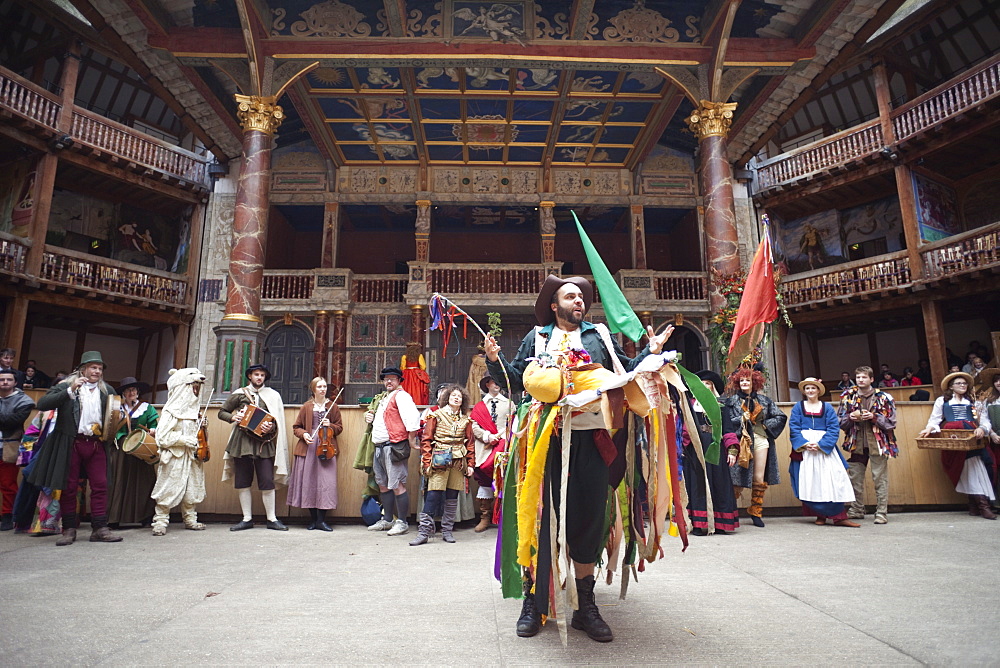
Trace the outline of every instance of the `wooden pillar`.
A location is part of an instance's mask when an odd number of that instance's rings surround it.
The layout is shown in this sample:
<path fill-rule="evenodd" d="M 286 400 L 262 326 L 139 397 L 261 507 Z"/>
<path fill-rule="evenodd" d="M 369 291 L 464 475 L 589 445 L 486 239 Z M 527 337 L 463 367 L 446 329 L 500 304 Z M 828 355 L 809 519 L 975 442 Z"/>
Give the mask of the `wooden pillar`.
<path fill-rule="evenodd" d="M 70 133 L 72 129 L 72 124 L 80 60 L 81 44 L 74 38 L 70 43 L 69 47 L 62 60 L 62 66 L 60 74 L 60 86 L 62 90 L 61 99 L 62 104 L 56 125 L 59 131 L 63 133 Z"/>
<path fill-rule="evenodd" d="M 174 336 L 173 349 L 173 367 L 178 369 L 188 367 L 187 357 L 190 334 L 190 325 L 186 323 L 181 323 L 172 327 Z M 157 360 L 157 367 L 158 369 L 159 360 Z"/>
<path fill-rule="evenodd" d="M 320 264 L 321 268 L 332 268 L 336 266 L 339 241 L 339 202 L 327 202 L 324 206 L 324 216 L 321 263 Z"/>
<path fill-rule="evenodd" d="M 329 312 L 323 310 L 314 312 L 316 316 L 313 376 L 318 377 L 326 378 L 329 371 L 328 358 L 329 345 L 328 347 L 330 318 Z"/>
<path fill-rule="evenodd" d="M 881 365 L 878 352 L 877 337 L 875 330 L 869 330 L 867 333 L 867 339 L 869 350 L 869 355 L 872 367 L 876 376 L 875 382 L 881 381 L 880 366 Z"/>
<path fill-rule="evenodd" d="M 899 162 L 898 153 L 893 151 L 897 156 L 894 172 L 901 211 L 902 222 L 910 271 L 911 280 L 921 279 L 924 274 L 922 257 L 920 253 L 921 238 L 916 213 L 916 203 L 911 172 L 908 166 Z M 887 70 L 883 61 L 879 60 L 874 63 L 873 73 L 880 123 L 885 145 L 893 149 L 896 141 L 891 115 L 891 91 L 889 85 Z"/>
<path fill-rule="evenodd" d="M 736 222 L 732 168 L 726 154 L 726 140 L 737 103 L 719 103 L 703 100 L 700 105 L 686 120 L 691 130 L 699 140 L 699 166 L 701 191 L 705 202 L 704 232 L 707 243 L 707 253 L 712 282 L 710 297 L 712 310 L 720 310 L 725 304 L 725 299 L 717 287 L 716 276 L 735 274 L 741 270 Z"/>
<path fill-rule="evenodd" d="M 921 302 L 922 313 L 927 342 L 927 351 L 930 364 L 933 385 L 937 388 L 940 382 L 948 372 L 946 349 L 946 343 L 944 335 L 944 325 L 940 302 L 926 299 Z"/>
<path fill-rule="evenodd" d="M 790 401 L 788 364 L 787 353 L 787 344 L 788 334 L 787 329 L 780 321 L 774 324 L 773 333 L 773 347 L 775 366 L 775 385 L 777 389 L 777 400 L 780 402 L 786 402 Z"/>
<path fill-rule="evenodd" d="M 197 304 L 198 283 L 202 253 L 202 245 L 205 226 L 206 209 L 205 205 L 199 202 L 193 206 L 189 219 L 188 259 L 184 277 L 188 287 L 187 304 L 195 308 Z"/>
<path fill-rule="evenodd" d="M 431 201 L 427 199 L 416 200 L 417 211 L 415 235 L 416 248 L 415 256 L 416 262 L 429 262 L 429 237 L 431 225 Z"/>
<path fill-rule="evenodd" d="M 14 368 L 20 368 L 23 359 L 27 359 L 24 353 L 24 337 L 29 301 L 26 297 L 17 295 L 12 300 L 6 312 L 4 332 L 3 347 L 15 348 Z"/>
<path fill-rule="evenodd" d="M 647 270 L 644 215 L 644 207 L 640 204 L 632 204 L 630 207 L 631 219 L 631 223 L 630 227 L 631 231 L 630 239 L 632 260 L 632 269 Z"/>
<path fill-rule="evenodd" d="M 541 201 L 539 204 L 539 224 L 541 244 L 541 259 L 542 263 L 550 263 L 554 262 L 554 247 L 556 227 L 554 216 L 555 201 Z"/>
<path fill-rule="evenodd" d="M 426 306 L 418 304 L 410 306 L 411 312 L 410 332 L 409 341 L 416 343 L 420 346 L 420 354 L 424 353 L 424 347 L 426 324 Z"/>
<path fill-rule="evenodd" d="M 348 311 L 339 310 L 334 312 L 331 345 L 330 384 L 338 389 L 344 387 L 346 376 L 346 358 Z M 347 397 L 342 394 L 341 401 L 346 401 Z"/>
<path fill-rule="evenodd" d="M 27 252 L 25 273 L 31 276 L 39 277 L 43 260 L 55 179 L 58 167 L 58 159 L 54 153 L 45 153 L 38 160 L 34 174 L 34 186 L 32 194 L 32 211 L 29 235 L 31 245 Z"/>

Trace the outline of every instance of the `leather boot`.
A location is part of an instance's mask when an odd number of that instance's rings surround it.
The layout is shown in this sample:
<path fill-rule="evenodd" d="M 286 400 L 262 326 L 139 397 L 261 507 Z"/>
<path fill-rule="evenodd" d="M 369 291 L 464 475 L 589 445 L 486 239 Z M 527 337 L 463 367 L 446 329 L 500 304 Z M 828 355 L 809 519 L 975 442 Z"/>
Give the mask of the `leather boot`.
<path fill-rule="evenodd" d="M 458 499 L 446 499 L 444 503 L 444 509 L 441 521 L 441 527 L 442 539 L 448 543 L 456 543 L 452 533 L 457 516 L 458 504 Z"/>
<path fill-rule="evenodd" d="M 533 637 L 539 632 L 541 625 L 541 617 L 535 603 L 534 594 L 526 593 L 524 597 L 521 614 L 517 621 L 516 628 L 516 634 L 520 637 Z"/>
<path fill-rule="evenodd" d="M 579 601 L 579 609 L 574 612 L 571 623 L 572 628 L 579 630 L 584 630 L 591 639 L 600 642 L 609 642 L 613 640 L 613 634 L 610 628 L 601 616 L 596 605 L 594 593 L 595 578 L 591 575 L 581 579 L 576 579 L 577 592 Z"/>
<path fill-rule="evenodd" d="M 0 531 L 9 531 L 14 528 L 13 515 L 11 514 L 4 514 L 0 516 Z"/>
<path fill-rule="evenodd" d="M 754 525 L 761 528 L 765 526 L 762 517 L 763 504 L 764 496 L 768 486 L 767 483 L 760 483 L 754 482 L 752 485 L 751 501 L 747 511 Z"/>
<path fill-rule="evenodd" d="M 475 533 L 481 533 L 487 530 L 491 526 L 492 522 L 493 505 L 494 499 L 490 498 L 488 499 L 477 499 L 480 513 L 480 521 L 474 529 Z"/>
<path fill-rule="evenodd" d="M 56 546 L 67 546 L 73 544 L 77 537 L 77 528 L 63 528 L 61 537 L 55 543 Z"/>
<path fill-rule="evenodd" d="M 411 547 L 426 544 L 433 535 L 435 530 L 434 520 L 429 514 L 421 512 L 417 515 L 418 525 L 418 533 L 416 537 L 408 543 Z"/>
<path fill-rule="evenodd" d="M 107 518 L 103 516 L 96 516 L 91 518 L 92 532 L 90 538 L 90 542 L 98 542 L 113 543 L 120 542 L 124 539 L 120 536 L 113 534 L 107 525 Z"/>
<path fill-rule="evenodd" d="M 980 511 L 978 501 L 976 495 L 968 495 L 969 511 L 969 516 L 980 516 Z"/>
<path fill-rule="evenodd" d="M 976 498 L 980 515 L 985 519 L 992 520 L 996 520 L 997 516 L 993 512 L 990 507 L 989 500 L 985 495 L 977 495 Z"/>

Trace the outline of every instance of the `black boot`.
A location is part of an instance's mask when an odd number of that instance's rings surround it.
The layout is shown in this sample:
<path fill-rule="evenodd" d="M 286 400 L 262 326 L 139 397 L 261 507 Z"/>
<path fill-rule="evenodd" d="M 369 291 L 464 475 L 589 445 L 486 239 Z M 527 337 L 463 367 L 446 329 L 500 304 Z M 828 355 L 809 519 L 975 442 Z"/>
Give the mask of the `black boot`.
<path fill-rule="evenodd" d="M 314 510 L 316 515 L 315 520 L 315 529 L 326 532 L 332 532 L 333 530 L 325 521 L 325 517 L 326 511 L 318 508 Z"/>
<path fill-rule="evenodd" d="M 521 614 L 516 625 L 516 634 L 520 637 L 533 637 L 539 632 L 541 625 L 541 616 L 535 604 L 534 594 L 529 593 L 524 595 Z"/>
<path fill-rule="evenodd" d="M 584 630 L 591 639 L 600 642 L 609 642 L 613 640 L 613 633 L 601 616 L 596 605 L 594 594 L 595 579 L 592 575 L 581 579 L 576 579 L 579 609 L 574 612 L 571 623 L 572 628 L 579 630 Z"/>
<path fill-rule="evenodd" d="M 13 514 L 4 514 L 0 516 L 0 531 L 9 531 L 14 528 L 13 519 Z"/>

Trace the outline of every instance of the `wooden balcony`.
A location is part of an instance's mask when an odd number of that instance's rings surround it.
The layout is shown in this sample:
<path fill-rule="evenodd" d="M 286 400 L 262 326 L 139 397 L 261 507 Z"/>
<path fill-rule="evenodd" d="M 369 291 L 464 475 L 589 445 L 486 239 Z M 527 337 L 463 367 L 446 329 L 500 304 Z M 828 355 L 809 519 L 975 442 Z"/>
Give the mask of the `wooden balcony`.
<path fill-rule="evenodd" d="M 862 124 L 766 160 L 756 165 L 755 194 L 770 194 L 809 182 L 821 175 L 836 173 L 866 162 L 874 162 L 882 159 L 879 152 L 888 145 L 879 118 Z M 1000 53 L 958 77 L 891 111 L 890 116 L 896 144 L 906 143 L 965 114 L 986 112 L 986 104 L 1000 97 Z"/>
<path fill-rule="evenodd" d="M 912 276 L 907 253 L 902 251 L 784 277 L 781 290 L 785 304 L 788 309 L 813 308 L 871 299 L 874 295 L 885 296 L 930 287 L 957 280 L 1000 274 L 1000 221 L 936 242 L 921 246 L 920 251 L 924 266 L 922 276 Z"/>
<path fill-rule="evenodd" d="M 62 102 L 56 95 L 0 66 L 0 118 L 12 119 L 31 133 L 48 138 L 66 133 L 74 140 L 70 149 L 117 165 L 135 172 L 148 175 L 187 189 L 207 190 L 207 166 L 204 158 L 184 149 L 148 135 L 79 107 L 74 107 L 69 132 L 59 130 L 58 122 L 62 109 Z"/>
<path fill-rule="evenodd" d="M 26 275 L 26 262 L 29 245 L 25 240 L 0 232 L 0 273 L 6 274 L 11 281 L 38 285 L 47 290 L 125 304 L 152 307 L 160 310 L 189 311 L 187 282 L 177 274 L 139 266 L 52 246 L 45 245 L 40 273 L 37 277 Z"/>
<path fill-rule="evenodd" d="M 344 269 L 288 270 L 266 270 L 262 286 L 262 297 L 264 310 L 351 310 L 359 304 L 426 304 L 435 291 L 466 305 L 497 308 L 531 308 L 546 275 L 559 272 L 559 265 L 526 264 L 522 265 L 458 264 L 434 264 L 410 262 L 410 275 L 360 275 Z M 665 310 L 690 313 L 706 313 L 708 308 L 707 274 L 703 272 L 658 272 L 642 270 L 621 270 L 617 278 L 631 304 L 637 310 Z M 600 304 L 600 295 L 595 291 L 595 301 Z"/>

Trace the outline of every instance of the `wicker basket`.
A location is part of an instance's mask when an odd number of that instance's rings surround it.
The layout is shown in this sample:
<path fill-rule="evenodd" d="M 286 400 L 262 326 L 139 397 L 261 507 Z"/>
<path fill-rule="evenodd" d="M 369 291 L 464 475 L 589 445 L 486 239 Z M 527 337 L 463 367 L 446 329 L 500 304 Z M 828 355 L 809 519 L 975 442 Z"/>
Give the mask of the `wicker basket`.
<path fill-rule="evenodd" d="M 927 437 L 916 437 L 917 447 L 923 449 L 950 450 L 963 451 L 975 450 L 984 447 L 983 441 L 974 437 L 974 430 L 944 429 L 937 433 L 931 434 Z"/>

